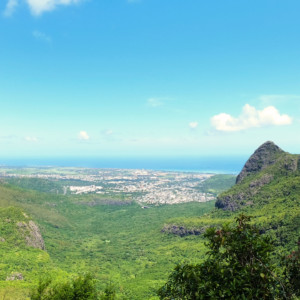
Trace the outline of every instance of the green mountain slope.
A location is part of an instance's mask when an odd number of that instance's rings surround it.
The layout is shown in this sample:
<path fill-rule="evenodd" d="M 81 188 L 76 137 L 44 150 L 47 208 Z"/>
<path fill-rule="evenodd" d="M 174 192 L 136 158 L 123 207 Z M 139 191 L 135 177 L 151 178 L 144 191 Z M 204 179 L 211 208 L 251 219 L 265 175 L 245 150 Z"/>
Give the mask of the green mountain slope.
<path fill-rule="evenodd" d="M 196 218 L 186 218 L 172 219 L 167 226 L 173 225 L 184 227 L 187 231 L 196 230 L 201 231 L 210 226 L 217 226 L 227 221 L 232 221 L 234 217 L 243 212 L 254 217 L 253 222 L 262 228 L 262 232 L 266 232 L 277 239 L 278 249 L 284 248 L 288 250 L 295 248 L 300 232 L 300 156 L 287 153 L 282 150 L 272 142 L 266 142 L 256 150 L 246 163 L 241 172 L 236 179 L 236 183 L 233 187 L 219 195 L 215 204 L 216 210 L 210 214 Z"/>
<path fill-rule="evenodd" d="M 53 266 L 49 255 L 45 250 L 44 243 L 38 227 L 34 221 L 20 208 L 14 207 L 2 207 L 0 210 L 0 271 L 0 299 L 24 299 L 28 293 L 32 283 L 36 281 L 39 276 L 44 272 L 53 271 Z"/>
<path fill-rule="evenodd" d="M 26 299 L 30 288 L 36 285 L 40 275 L 49 274 L 60 280 L 75 274 L 91 271 L 95 276 L 98 290 L 102 292 L 108 284 L 113 283 L 117 291 L 118 299 L 156 299 L 156 291 L 166 280 L 169 272 L 177 263 L 186 262 L 195 263 L 205 256 L 204 246 L 199 245 L 199 238 L 195 236 L 181 238 L 177 236 L 162 234 L 161 229 L 166 221 L 171 218 L 180 216 L 191 217 L 199 216 L 212 210 L 215 202 L 201 203 L 190 203 L 174 205 L 151 206 L 147 209 L 142 209 L 139 204 L 132 202 L 121 205 L 115 201 L 107 202 L 107 195 L 57 195 L 22 189 L 17 187 L 0 183 L 1 231 L 0 235 L 6 242 L 0 242 L 0 299 Z M 18 226 L 24 223 L 28 224 L 33 220 L 38 225 L 45 242 L 46 251 L 34 248 L 26 243 L 27 232 L 22 232 Z M 14 275 L 13 273 L 21 273 L 24 279 L 7 281 L 7 277 Z M 88 204 L 92 201 L 98 204 L 93 206 Z M 5 221 L 10 218 L 10 222 Z"/>

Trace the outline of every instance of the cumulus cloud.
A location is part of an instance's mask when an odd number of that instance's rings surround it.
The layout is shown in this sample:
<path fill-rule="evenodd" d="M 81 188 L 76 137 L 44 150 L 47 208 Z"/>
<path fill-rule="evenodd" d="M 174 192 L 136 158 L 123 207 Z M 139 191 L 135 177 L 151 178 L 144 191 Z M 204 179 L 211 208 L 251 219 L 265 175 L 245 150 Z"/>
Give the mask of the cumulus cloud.
<path fill-rule="evenodd" d="M 7 2 L 3 15 L 4 13 L 4 16 L 8 17 L 12 15 L 19 4 L 19 1 L 17 0 L 8 0 L 8 2 Z"/>
<path fill-rule="evenodd" d="M 27 136 L 23 139 L 25 139 L 25 141 L 30 142 L 38 142 L 38 138 L 33 136 Z"/>
<path fill-rule="evenodd" d="M 80 131 L 78 135 L 78 139 L 81 140 L 89 140 L 90 138 L 86 131 Z"/>
<path fill-rule="evenodd" d="M 198 122 L 191 122 L 190 121 L 189 126 L 191 129 L 196 129 L 198 126 Z"/>
<path fill-rule="evenodd" d="M 217 131 L 230 132 L 246 130 L 246 129 L 258 127 L 269 126 L 274 125 L 272 126 L 288 125 L 292 123 L 292 118 L 286 114 L 282 114 L 273 106 L 268 106 L 262 110 L 258 110 L 247 103 L 243 108 L 241 115 L 236 118 L 226 113 L 221 113 L 212 117 L 211 120 L 211 124 Z"/>
<path fill-rule="evenodd" d="M 49 36 L 44 33 L 37 30 L 36 30 L 32 32 L 33 37 L 46 43 L 51 43 L 52 41 L 52 40 Z"/>

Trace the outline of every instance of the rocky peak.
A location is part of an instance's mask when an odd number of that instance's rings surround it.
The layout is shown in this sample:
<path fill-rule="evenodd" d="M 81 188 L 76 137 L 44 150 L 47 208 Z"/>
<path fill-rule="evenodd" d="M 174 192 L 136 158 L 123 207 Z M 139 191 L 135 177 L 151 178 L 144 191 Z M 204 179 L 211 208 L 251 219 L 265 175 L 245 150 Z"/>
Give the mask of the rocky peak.
<path fill-rule="evenodd" d="M 278 156 L 278 154 L 285 153 L 284 151 L 272 142 L 271 141 L 267 141 L 258 148 L 247 161 L 239 175 L 237 177 L 236 182 L 237 184 L 241 182 L 244 178 L 251 174 L 256 173 L 269 166 L 275 163 L 276 159 Z"/>

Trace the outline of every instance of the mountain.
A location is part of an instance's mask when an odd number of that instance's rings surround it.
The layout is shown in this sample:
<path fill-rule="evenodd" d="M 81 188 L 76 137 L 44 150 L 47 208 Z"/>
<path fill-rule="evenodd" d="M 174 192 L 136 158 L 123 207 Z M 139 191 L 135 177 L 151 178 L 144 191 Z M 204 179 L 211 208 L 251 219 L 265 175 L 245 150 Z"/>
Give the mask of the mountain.
<path fill-rule="evenodd" d="M 252 220 L 260 229 L 262 233 L 267 233 L 273 237 L 279 250 L 289 251 L 295 248 L 297 242 L 300 236 L 300 155 L 292 154 L 285 152 L 272 142 L 268 141 L 259 147 L 247 161 L 236 179 L 236 183 L 226 191 L 218 195 L 215 205 L 216 209 L 210 213 L 196 218 L 189 218 L 183 217 L 169 220 L 165 225 L 162 231 L 182 236 L 189 235 L 199 235 L 211 226 L 218 227 L 227 222 L 233 222 L 234 218 L 242 213 L 252 216 Z"/>
<path fill-rule="evenodd" d="M 277 240 L 277 245 L 286 249 L 293 249 L 300 236 L 300 155 L 287 153 L 272 142 L 268 141 L 259 147 L 248 160 L 240 173 L 237 177 L 236 183 L 233 187 L 219 195 L 215 204 L 217 209 L 215 216 L 221 216 L 229 212 L 234 216 L 242 212 L 254 217 L 254 222 L 260 227 L 262 232 L 267 232 Z"/>
<path fill-rule="evenodd" d="M 253 205 L 255 201 L 260 202 L 267 197 L 273 196 L 269 194 L 266 196 L 264 192 L 270 187 L 272 188 L 274 198 L 280 195 L 275 193 L 279 186 L 283 185 L 286 192 L 281 191 L 281 196 L 290 198 L 290 194 L 293 193 L 293 190 L 299 188 L 300 182 L 300 155 L 293 155 L 285 152 L 272 142 L 268 141 L 259 147 L 248 160 L 237 177 L 235 186 L 218 196 L 216 203 L 216 207 L 225 210 L 235 211 L 244 206 Z"/>

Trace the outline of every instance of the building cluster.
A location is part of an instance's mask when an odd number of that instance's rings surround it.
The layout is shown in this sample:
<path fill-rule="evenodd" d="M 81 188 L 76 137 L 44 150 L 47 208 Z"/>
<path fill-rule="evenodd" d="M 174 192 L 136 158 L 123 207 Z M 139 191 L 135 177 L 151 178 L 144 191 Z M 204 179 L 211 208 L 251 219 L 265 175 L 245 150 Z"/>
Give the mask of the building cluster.
<path fill-rule="evenodd" d="M 1 174 L 2 177 L 37 178 L 52 180 L 61 180 L 67 183 L 64 187 L 64 193 L 79 194 L 95 193 L 100 194 L 124 194 L 141 203 L 156 204 L 172 204 L 188 202 L 204 202 L 216 199 L 212 194 L 202 192 L 197 188 L 201 182 L 212 176 L 212 174 L 206 174 L 186 172 L 172 172 L 162 171 L 140 170 L 108 169 L 82 169 L 76 168 L 65 171 L 62 169 L 55 169 L 52 174 L 48 168 L 46 173 L 42 168 L 37 172 L 26 174 L 9 173 Z M 73 181 L 74 185 L 69 184 Z"/>

